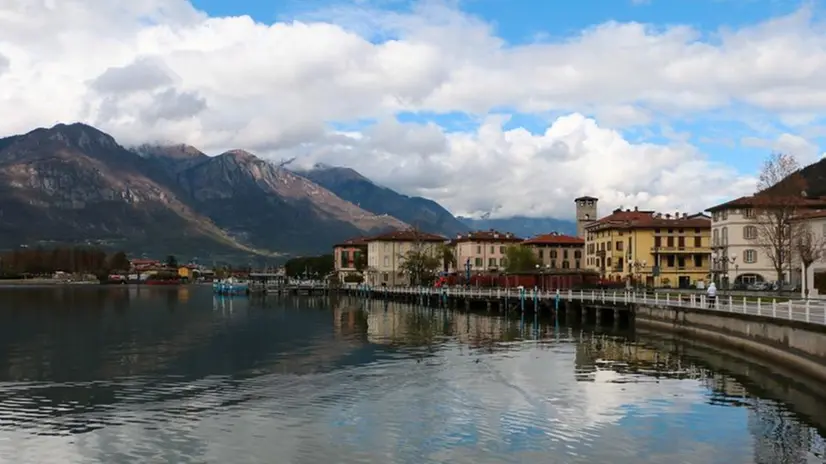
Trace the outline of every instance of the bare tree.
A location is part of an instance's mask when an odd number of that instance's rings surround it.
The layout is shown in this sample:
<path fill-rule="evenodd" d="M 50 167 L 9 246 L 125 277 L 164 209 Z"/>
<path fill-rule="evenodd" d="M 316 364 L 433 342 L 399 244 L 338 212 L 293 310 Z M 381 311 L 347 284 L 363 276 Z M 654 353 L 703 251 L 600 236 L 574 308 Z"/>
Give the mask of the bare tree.
<path fill-rule="evenodd" d="M 797 226 L 791 221 L 805 201 L 805 182 L 799 172 L 800 166 L 791 154 L 774 153 L 766 160 L 761 171 L 758 184 L 758 192 L 753 197 L 754 224 L 757 230 L 756 245 L 767 257 L 775 271 L 778 284 L 783 282 L 784 268 L 788 268 L 791 273 L 793 255 L 792 250 Z"/>
<path fill-rule="evenodd" d="M 796 233 L 794 239 L 794 248 L 801 262 L 803 274 L 803 289 L 805 297 L 808 298 L 809 293 L 808 270 L 813 263 L 826 255 L 826 237 L 815 234 L 811 227 L 811 225 L 805 222 L 796 223 Z"/>

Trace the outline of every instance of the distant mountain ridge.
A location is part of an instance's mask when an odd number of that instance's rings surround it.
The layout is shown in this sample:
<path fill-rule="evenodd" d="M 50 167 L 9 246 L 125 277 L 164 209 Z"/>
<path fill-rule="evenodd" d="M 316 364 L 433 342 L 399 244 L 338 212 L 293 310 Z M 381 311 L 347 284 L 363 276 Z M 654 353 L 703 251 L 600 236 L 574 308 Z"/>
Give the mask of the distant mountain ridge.
<path fill-rule="evenodd" d="M 332 244 L 353 237 L 412 227 L 428 232 L 451 236 L 473 230 L 494 228 L 526 237 L 556 230 L 565 233 L 575 229 L 573 222 L 550 219 L 513 218 L 496 220 L 457 218 L 433 200 L 404 195 L 377 184 L 352 169 L 320 165 L 305 171 L 285 169 L 284 164 L 273 164 L 243 150 L 232 150 L 213 157 L 185 144 L 144 144 L 129 148 L 119 145 L 112 136 L 83 123 L 58 125 L 0 139 L 0 249 L 60 243 L 71 244 L 85 243 L 126 250 L 134 254 L 197 256 L 203 259 L 226 257 L 238 260 L 294 254 L 328 253 Z"/>
<path fill-rule="evenodd" d="M 346 201 L 311 181 L 238 149 L 212 158 L 189 146 L 142 145 L 129 150 L 117 144 L 114 138 L 90 126 L 80 123 L 35 130 L 25 134 L 0 139 L 0 237 L 0 247 L 6 248 L 43 243 L 88 243 L 123 248 L 135 253 L 200 255 L 269 256 L 286 253 L 317 253 L 328 250 L 332 243 L 352 236 L 410 227 L 394 217 L 373 214 Z"/>
<path fill-rule="evenodd" d="M 460 216 L 456 218 L 472 230 L 487 230 L 492 229 L 504 232 L 511 232 L 520 237 L 527 238 L 555 231 L 563 234 L 572 235 L 576 235 L 576 223 L 573 221 L 551 218 L 535 218 L 522 216 L 518 216 L 506 218 L 470 218 Z"/>
<path fill-rule="evenodd" d="M 467 232 L 469 228 L 438 203 L 421 197 L 410 197 L 376 184 L 351 168 L 317 165 L 309 170 L 295 172 L 328 189 L 344 199 L 376 214 L 386 214 L 397 218 L 425 232 L 451 235 Z"/>

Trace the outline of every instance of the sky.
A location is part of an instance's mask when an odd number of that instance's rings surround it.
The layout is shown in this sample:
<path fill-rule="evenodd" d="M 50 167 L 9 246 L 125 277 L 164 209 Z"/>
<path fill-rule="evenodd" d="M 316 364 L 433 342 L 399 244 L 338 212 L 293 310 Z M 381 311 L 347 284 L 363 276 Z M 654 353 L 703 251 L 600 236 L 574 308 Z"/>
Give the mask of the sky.
<path fill-rule="evenodd" d="M 293 158 L 296 169 L 320 163 L 351 167 L 378 183 L 407 194 L 432 198 L 458 215 L 573 217 L 573 198 L 584 195 L 600 197 L 600 215 L 614 208 L 636 206 L 662 211 L 696 212 L 728 199 L 753 192 L 762 162 L 775 150 L 793 154 L 803 166 L 821 159 L 826 144 L 826 7 L 822 2 L 782 0 L 584 0 L 577 2 L 546 2 L 518 0 L 235 0 L 5 0 L 0 2 L 0 109 L 15 116 L 0 118 L 0 135 L 10 135 L 63 122 L 85 122 L 112 134 L 124 146 L 142 143 L 188 143 L 213 156 L 237 147 L 275 161 Z"/>

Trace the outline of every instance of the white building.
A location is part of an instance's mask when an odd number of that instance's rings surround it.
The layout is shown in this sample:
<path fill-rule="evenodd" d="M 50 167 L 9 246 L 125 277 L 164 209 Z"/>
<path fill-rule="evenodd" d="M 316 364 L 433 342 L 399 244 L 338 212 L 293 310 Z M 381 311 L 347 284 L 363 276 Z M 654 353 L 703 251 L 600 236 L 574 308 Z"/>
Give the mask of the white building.
<path fill-rule="evenodd" d="M 813 244 L 820 249 L 822 256 L 806 269 L 806 286 L 801 285 L 802 296 L 805 296 L 805 288 L 808 287 L 809 291 L 809 297 L 826 297 L 826 251 L 821 248 L 826 242 L 826 210 L 821 211 L 812 211 L 798 215 L 798 223 L 800 227 L 809 227 L 813 237 Z"/>
<path fill-rule="evenodd" d="M 768 253 L 759 245 L 755 206 L 767 207 L 771 197 L 765 196 L 745 196 L 707 209 L 712 214 L 712 274 L 720 283 L 749 284 L 757 282 L 772 282 L 777 280 L 777 273 Z M 799 261 L 793 259 L 783 272 L 783 281 L 798 285 L 802 279 Z M 795 201 L 799 203 L 801 209 L 811 209 L 826 208 L 826 200 L 813 198 L 795 197 Z"/>

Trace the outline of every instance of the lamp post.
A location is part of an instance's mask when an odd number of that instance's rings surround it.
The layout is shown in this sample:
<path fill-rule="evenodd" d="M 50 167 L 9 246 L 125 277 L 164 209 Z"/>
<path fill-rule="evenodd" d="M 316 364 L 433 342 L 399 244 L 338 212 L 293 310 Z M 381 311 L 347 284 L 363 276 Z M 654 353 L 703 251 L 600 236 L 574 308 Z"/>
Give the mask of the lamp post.
<path fill-rule="evenodd" d="M 721 287 L 728 288 L 728 273 L 727 273 L 729 265 L 736 265 L 736 260 L 737 256 L 727 256 L 725 248 L 722 253 L 715 250 L 712 254 L 713 275 L 722 277 L 719 279 L 712 279 L 715 280 L 725 280 L 725 285 L 720 281 Z"/>
<path fill-rule="evenodd" d="M 471 279 L 471 263 L 470 258 L 467 258 L 465 265 L 466 275 L 466 287 L 470 289 Z"/>
<path fill-rule="evenodd" d="M 638 287 L 635 275 L 641 274 L 642 270 L 646 268 L 647 264 L 645 260 L 640 261 L 638 260 L 630 260 L 628 263 L 631 271 L 632 281 L 635 283 L 634 288 Z"/>

